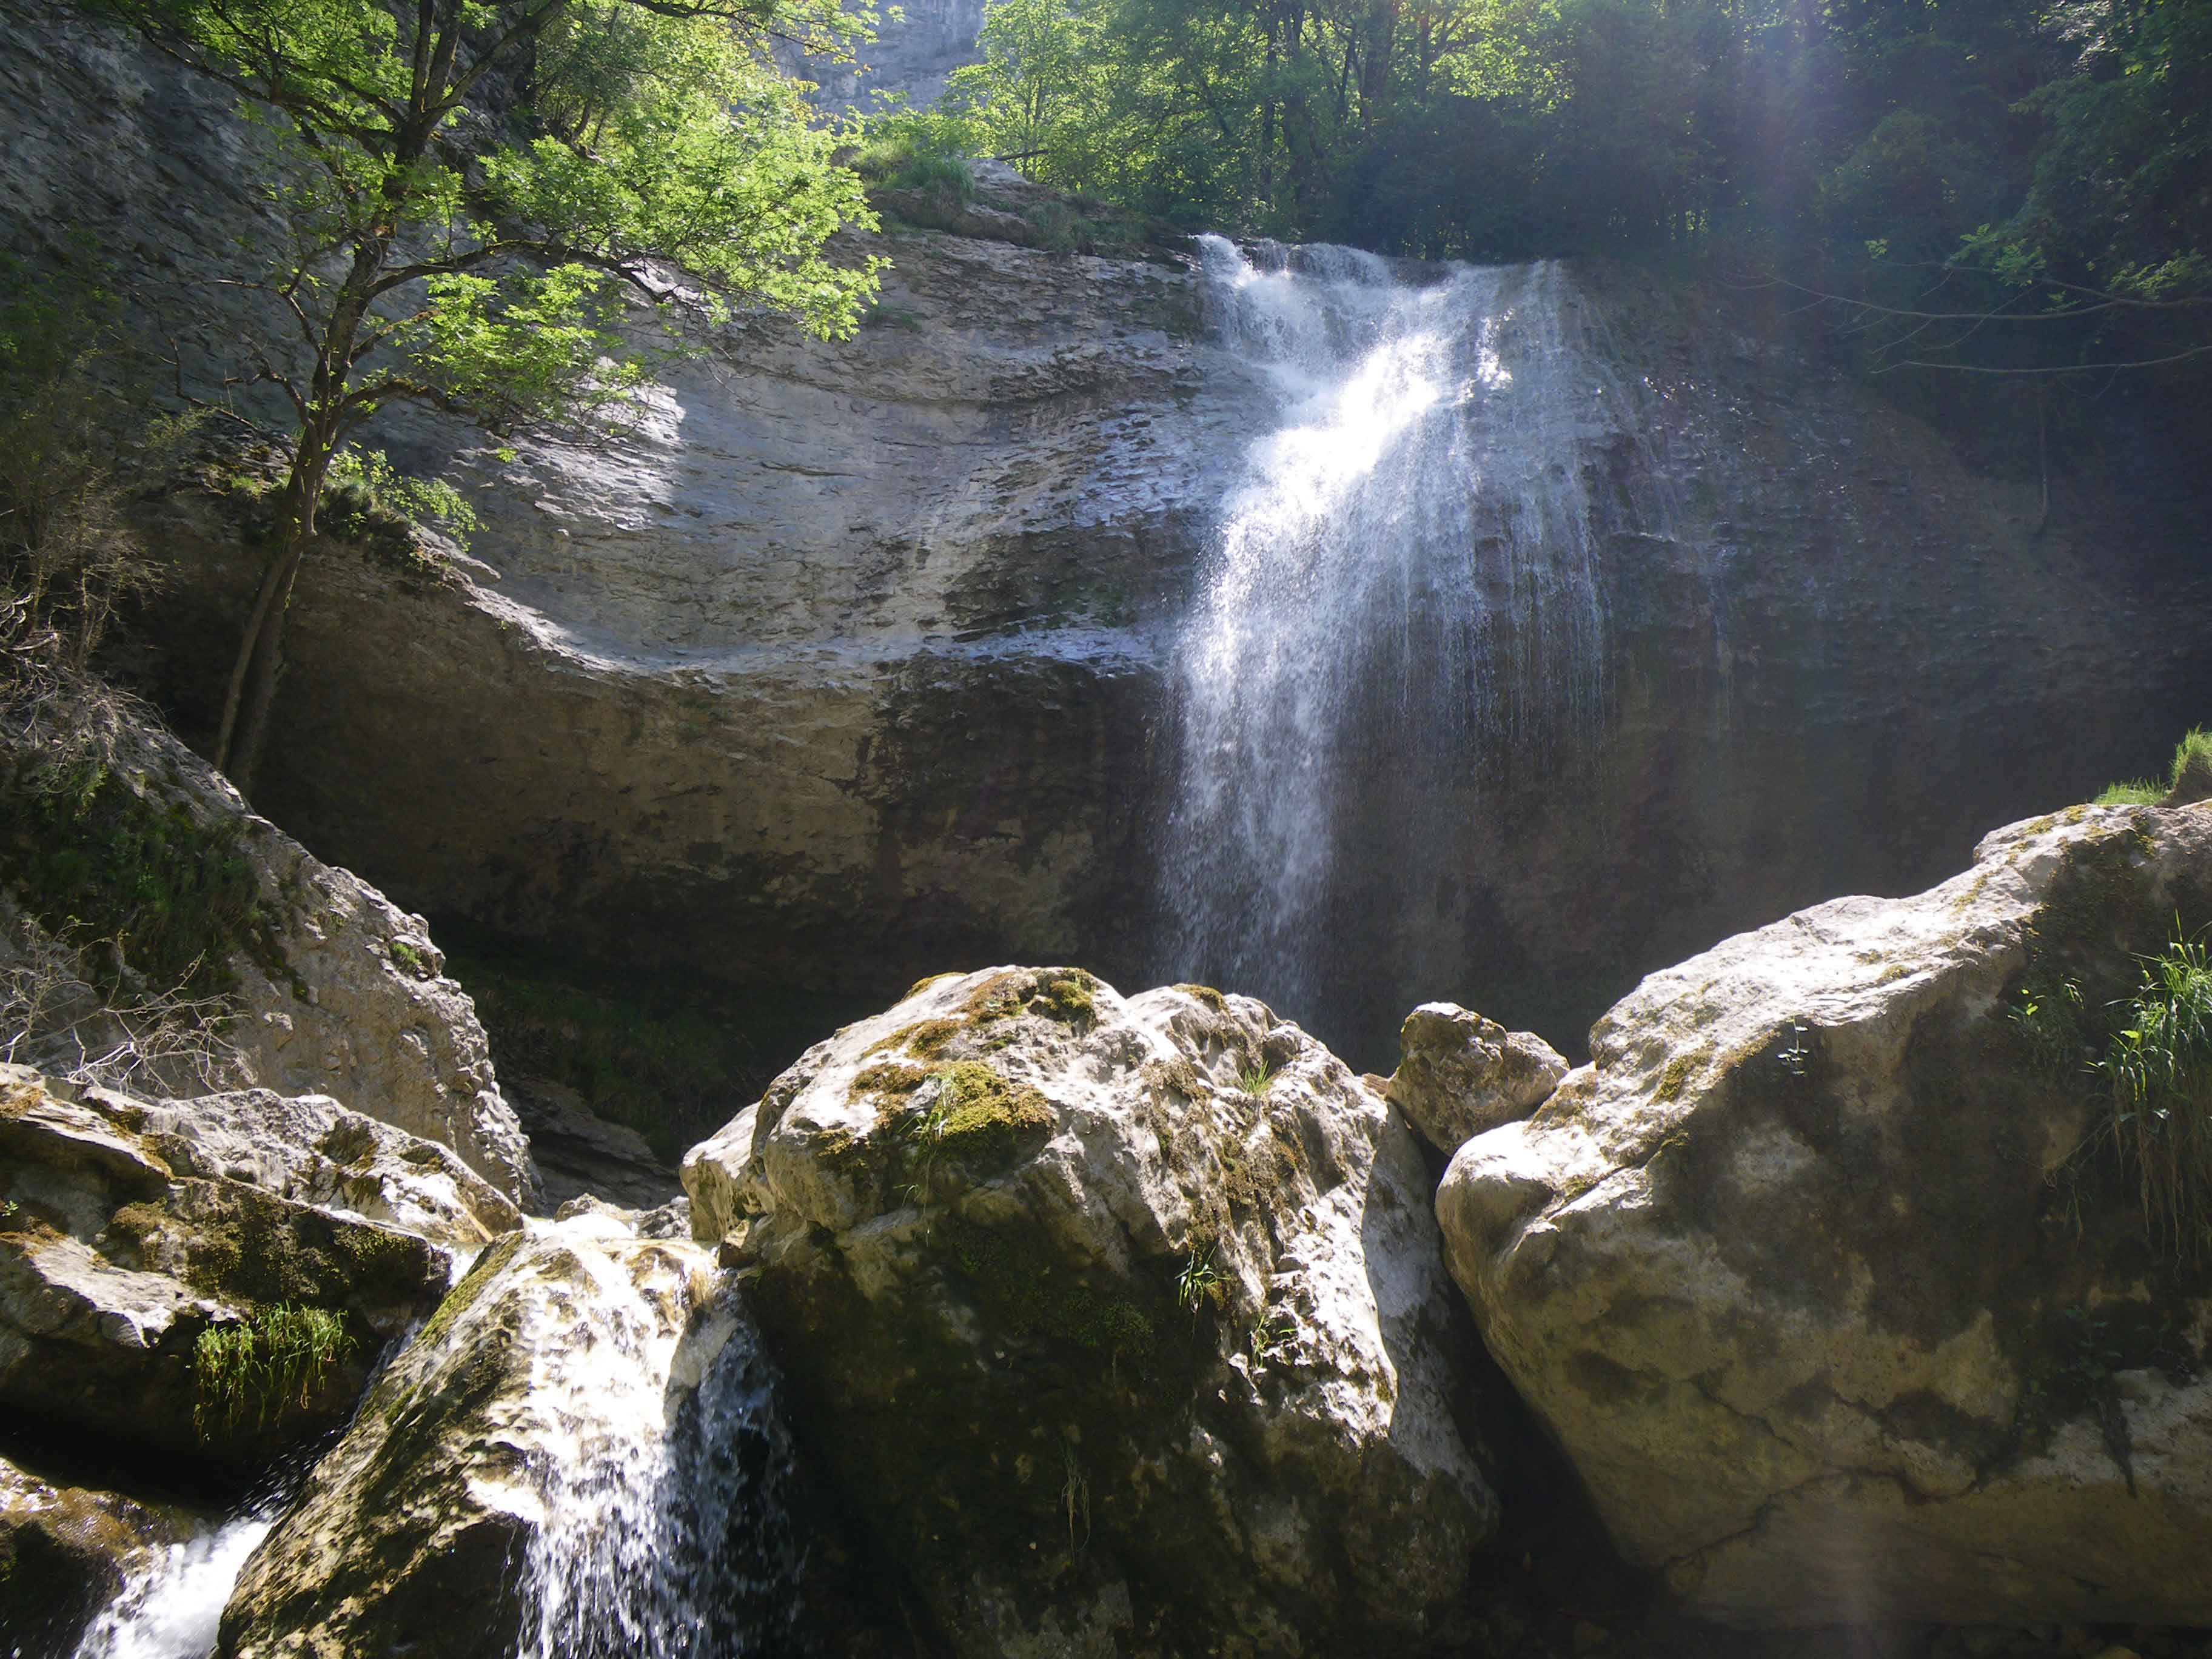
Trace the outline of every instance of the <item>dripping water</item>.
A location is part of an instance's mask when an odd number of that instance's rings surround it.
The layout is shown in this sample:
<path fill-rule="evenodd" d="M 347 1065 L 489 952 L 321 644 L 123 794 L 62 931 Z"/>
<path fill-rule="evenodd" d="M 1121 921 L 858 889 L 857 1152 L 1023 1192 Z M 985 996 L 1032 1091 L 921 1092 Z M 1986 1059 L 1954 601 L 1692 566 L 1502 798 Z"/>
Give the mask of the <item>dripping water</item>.
<path fill-rule="evenodd" d="M 1603 541 L 1627 514 L 1607 478 L 1608 454 L 1634 440 L 1636 420 L 1571 280 L 1558 265 L 1425 268 L 1403 276 L 1389 262 L 1346 248 L 1239 248 L 1208 237 L 1203 257 L 1215 335 L 1271 401 L 1270 423 L 1224 496 L 1207 576 L 1176 649 L 1179 769 L 1164 863 L 1172 965 L 1182 975 L 1253 993 L 1340 1041 L 1352 1004 L 1396 1008 L 1455 991 L 1482 915 L 1478 865 L 1508 788 L 1565 781 L 1599 751 L 1611 705 Z"/>

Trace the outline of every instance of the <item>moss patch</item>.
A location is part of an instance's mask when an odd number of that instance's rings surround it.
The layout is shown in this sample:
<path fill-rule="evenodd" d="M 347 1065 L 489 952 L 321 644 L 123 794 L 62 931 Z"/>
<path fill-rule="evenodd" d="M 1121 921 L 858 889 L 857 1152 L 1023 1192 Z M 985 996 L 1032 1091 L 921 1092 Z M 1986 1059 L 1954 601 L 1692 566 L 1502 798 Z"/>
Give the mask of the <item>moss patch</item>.
<path fill-rule="evenodd" d="M 60 938 L 115 940 L 120 960 L 158 988 L 200 995 L 224 994 L 236 986 L 230 959 L 241 951 L 268 966 L 278 954 L 258 875 L 242 851 L 243 820 L 199 824 L 181 802 L 163 806 L 143 797 L 123 779 L 100 767 L 19 769 L 5 787 L 5 829 L 0 830 L 0 876 L 43 927 Z M 112 991 L 117 974 L 112 960 L 96 966 Z"/>
<path fill-rule="evenodd" d="M 881 1053 L 909 1052 L 930 1060 L 939 1056 L 963 1029 L 961 1021 L 949 1018 L 933 1018 L 903 1027 L 872 1045 L 865 1053 L 869 1055 Z"/>
<path fill-rule="evenodd" d="M 1154 1319 L 1134 1297 L 1053 1267 L 1035 1240 L 1018 1238 L 959 1218 L 940 1230 L 950 1260 L 975 1287 L 986 1310 L 1018 1336 L 1046 1338 L 1143 1366 L 1153 1358 L 1158 1343 Z"/>
<path fill-rule="evenodd" d="M 939 1146 L 946 1152 L 975 1164 L 1004 1166 L 1026 1142 L 1039 1140 L 1051 1131 L 1057 1119 L 1048 1101 L 1032 1086 L 1012 1084 L 984 1061 L 957 1061 L 935 1074 L 941 1086 L 937 1106 L 942 1115 L 935 1133 Z"/>
<path fill-rule="evenodd" d="M 419 1333 L 416 1341 L 425 1345 L 441 1340 L 493 1281 L 511 1263 L 524 1241 L 525 1235 L 517 1231 L 501 1239 L 479 1255 L 460 1282 L 452 1288 Z"/>

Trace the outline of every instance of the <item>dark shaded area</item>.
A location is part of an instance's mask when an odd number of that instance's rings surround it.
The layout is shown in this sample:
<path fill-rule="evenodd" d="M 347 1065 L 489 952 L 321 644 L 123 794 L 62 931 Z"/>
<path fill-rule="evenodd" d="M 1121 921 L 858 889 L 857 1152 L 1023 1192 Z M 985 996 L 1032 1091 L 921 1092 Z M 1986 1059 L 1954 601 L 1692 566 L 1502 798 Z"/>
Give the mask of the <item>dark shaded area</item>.
<path fill-rule="evenodd" d="M 489 1038 L 495 1066 L 503 1078 L 545 1079 L 574 1091 L 591 1114 L 639 1131 L 665 1164 L 717 1130 L 764 1092 L 769 1083 L 811 1045 L 842 1024 L 877 1011 L 876 1001 L 784 987 L 736 984 L 702 969 L 619 966 L 586 954 L 494 933 L 449 917 L 435 923 L 450 973 L 468 990 Z"/>

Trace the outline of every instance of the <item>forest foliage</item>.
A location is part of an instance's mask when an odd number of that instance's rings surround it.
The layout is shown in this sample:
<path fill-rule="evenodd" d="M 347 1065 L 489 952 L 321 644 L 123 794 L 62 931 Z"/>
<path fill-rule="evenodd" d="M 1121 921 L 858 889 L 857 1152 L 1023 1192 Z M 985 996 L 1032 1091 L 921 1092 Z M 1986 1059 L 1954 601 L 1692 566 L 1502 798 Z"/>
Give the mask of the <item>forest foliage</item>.
<path fill-rule="evenodd" d="M 2212 10 L 2200 0 L 1000 0 L 988 11 L 981 64 L 957 73 L 944 111 L 888 118 L 919 146 L 1009 158 L 1030 176 L 1194 228 L 1231 228 L 1419 256 L 1503 261 L 1550 256 L 1695 257 L 1856 304 L 1885 355 L 2000 370 L 2116 357 L 2142 363 L 2212 353 Z"/>

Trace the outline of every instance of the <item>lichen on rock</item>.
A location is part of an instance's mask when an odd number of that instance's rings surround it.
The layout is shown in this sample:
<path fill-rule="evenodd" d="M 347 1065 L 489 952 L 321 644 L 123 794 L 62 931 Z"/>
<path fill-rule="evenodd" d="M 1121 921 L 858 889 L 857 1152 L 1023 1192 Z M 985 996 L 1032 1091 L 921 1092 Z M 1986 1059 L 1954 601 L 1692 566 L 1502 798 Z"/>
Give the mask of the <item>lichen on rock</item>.
<path fill-rule="evenodd" d="M 800 1402 L 807 1439 L 960 1653 L 1096 1653 L 1419 1651 L 1455 1630 L 1474 1553 L 1495 1525 L 1495 1500 L 1454 1414 L 1468 1379 L 1455 1353 L 1419 1151 L 1390 1110 L 1320 1045 L 1251 1000 L 1161 989 L 1129 1000 L 1077 970 L 1000 968 L 929 981 L 894 1008 L 816 1047 L 768 1093 L 750 1124 L 695 1151 L 685 1169 L 696 1231 L 746 1267 L 749 1293 Z"/>

